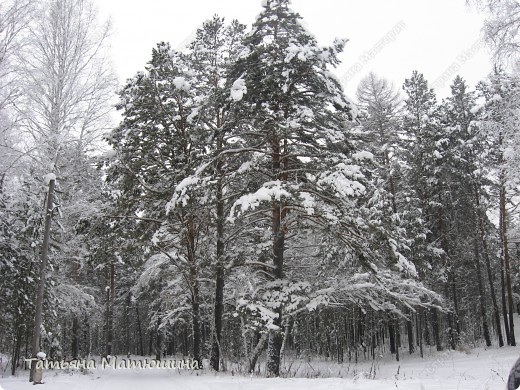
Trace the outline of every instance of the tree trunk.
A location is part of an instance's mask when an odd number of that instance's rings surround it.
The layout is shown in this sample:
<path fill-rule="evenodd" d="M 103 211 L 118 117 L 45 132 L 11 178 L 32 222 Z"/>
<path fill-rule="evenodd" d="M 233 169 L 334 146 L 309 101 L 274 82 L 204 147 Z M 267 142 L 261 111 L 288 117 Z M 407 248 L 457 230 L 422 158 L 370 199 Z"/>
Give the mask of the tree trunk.
<path fill-rule="evenodd" d="M 423 345 L 423 329 L 424 319 L 425 319 L 422 312 L 424 310 L 420 309 L 419 310 L 418 319 L 417 324 L 418 322 L 419 339 L 419 343 L 420 353 L 421 358 L 425 357 L 424 356 Z"/>
<path fill-rule="evenodd" d="M 77 359 L 79 354 L 79 331 L 80 333 L 79 325 L 79 321 L 76 315 L 74 315 L 72 323 L 72 343 L 71 347 L 72 357 L 73 359 Z"/>
<path fill-rule="evenodd" d="M 256 364 L 259 357 L 265 347 L 268 337 L 267 333 L 264 333 L 260 338 L 249 359 L 249 373 L 253 373 L 255 369 Z"/>
<path fill-rule="evenodd" d="M 504 338 L 502 335 L 502 326 L 500 323 L 500 314 L 497 301 L 497 296 L 493 279 L 493 274 L 491 268 L 491 261 L 489 257 L 489 253 L 487 245 L 487 241 L 484 234 L 482 219 L 480 219 L 480 240 L 482 244 L 484 259 L 486 263 L 486 268 L 489 285 L 491 293 L 491 302 L 493 306 L 493 315 L 495 319 L 495 324 L 497 329 L 498 339 L 498 345 L 502 348 L 504 345 Z"/>
<path fill-rule="evenodd" d="M 506 284 L 508 297 L 509 331 L 510 346 L 516 346 L 514 330 L 513 311 L 513 299 L 511 281 L 510 260 L 509 256 L 508 239 L 506 199 L 505 189 L 503 185 L 500 190 L 500 214 L 501 234 L 503 250 L 504 259 Z"/>
<path fill-rule="evenodd" d="M 194 218 L 190 216 L 188 219 L 188 246 L 189 272 L 191 287 L 192 322 L 193 342 L 193 359 L 198 361 L 199 367 L 202 365 L 202 359 L 201 350 L 202 344 L 201 339 L 200 306 L 200 296 L 198 275 L 198 271 L 195 256 L 195 238 L 196 236 Z"/>
<path fill-rule="evenodd" d="M 46 203 L 45 216 L 45 225 L 42 250 L 39 279 L 36 298 L 34 328 L 32 338 L 32 358 L 36 360 L 36 356 L 39 351 L 40 340 L 43 312 L 43 304 L 46 276 L 46 270 L 48 258 L 48 253 L 50 238 L 50 233 L 54 204 L 54 198 L 55 180 L 50 180 Z M 35 364 L 31 364 L 31 368 L 29 381 L 33 381 L 34 376 Z"/>
<path fill-rule="evenodd" d="M 128 293 L 124 312 L 125 314 L 125 346 L 127 357 L 130 357 L 131 350 L 130 339 L 130 313 L 131 299 L 131 295 L 132 294 Z"/>
<path fill-rule="evenodd" d="M 411 318 L 412 314 L 411 309 L 408 313 L 409 317 L 406 321 L 406 325 L 408 340 L 408 349 L 410 354 L 413 354 L 415 350 L 413 335 L 413 330 Z"/>
<path fill-rule="evenodd" d="M 136 319 L 138 331 L 139 339 L 139 352 L 140 356 L 144 356 L 144 349 L 143 342 L 144 344 L 142 329 L 141 325 L 139 309 L 137 303 L 135 307 L 136 315 Z"/>
<path fill-rule="evenodd" d="M 110 286 L 108 299 L 107 306 L 107 339 L 106 352 L 107 356 L 112 355 L 113 351 L 113 341 L 114 337 L 113 326 L 113 315 L 115 295 L 115 266 L 114 261 L 111 261 L 110 264 L 109 280 Z"/>
<path fill-rule="evenodd" d="M 198 281 L 196 281 L 193 286 L 192 313 L 193 349 L 193 359 L 199 362 L 199 366 L 203 365 L 202 364 L 202 360 L 201 349 L 202 345 L 201 340 L 200 317 L 200 313 L 199 292 Z"/>
<path fill-rule="evenodd" d="M 160 327 L 160 322 L 161 312 L 159 311 L 157 315 L 155 331 L 155 353 L 156 357 L 155 358 L 156 360 L 160 360 L 162 356 L 162 341 L 163 343 L 162 337 L 162 333 Z"/>
<path fill-rule="evenodd" d="M 400 347 L 400 325 L 398 320 L 396 318 L 395 323 L 395 336 L 396 346 L 395 351 L 396 357 L 396 361 L 400 361 L 399 347 Z"/>
<path fill-rule="evenodd" d="M 283 268 L 285 235 L 285 217 L 287 210 L 282 202 L 273 199 L 272 211 L 273 253 L 273 276 L 274 280 L 283 280 Z M 275 328 L 269 331 L 267 371 L 269 376 L 279 376 L 280 372 L 280 353 L 283 341 L 282 328 L 282 309 L 281 302 L 275 310 L 277 317 L 273 319 L 273 324 Z M 282 166 L 279 141 L 276 138 L 272 143 L 273 148 L 272 161 L 273 172 L 282 180 L 286 179 L 285 173 L 280 174 L 280 170 Z M 288 172 L 285 168 L 283 172 Z M 288 164 L 285 160 L 284 165 Z"/>
<path fill-rule="evenodd" d="M 502 249 L 501 264 L 501 293 L 502 309 L 503 315 L 504 325 L 506 336 L 506 341 L 508 345 L 511 345 L 508 317 L 507 306 L 506 292 L 505 275 L 504 268 L 503 251 Z"/>
<path fill-rule="evenodd" d="M 439 322 L 438 309 L 433 307 L 432 312 L 432 325 L 434 337 L 434 339 L 436 346 L 436 350 L 438 351 L 442 351 L 443 349 L 440 336 L 440 327 Z"/>
<path fill-rule="evenodd" d="M 336 351 L 337 363 L 339 364 L 343 363 L 344 359 L 343 343 L 343 339 L 342 337 L 344 333 L 343 332 L 341 328 L 342 324 L 341 317 L 339 317 L 335 316 L 335 324 L 336 330 L 335 334 L 336 340 Z"/>
<path fill-rule="evenodd" d="M 11 375 L 15 375 L 16 370 L 20 356 L 20 349 L 22 344 L 23 328 L 19 323 L 16 329 L 16 335 L 12 357 L 12 362 Z"/>
<path fill-rule="evenodd" d="M 500 321 L 499 306 L 498 307 L 496 292 L 494 284 L 488 247 L 486 238 L 482 213 L 480 209 L 480 196 L 477 188 L 475 191 L 476 195 L 477 213 L 478 213 L 477 220 L 478 218 L 480 240 L 482 244 L 484 260 L 485 260 L 488 280 L 490 287 L 491 296 L 492 300 L 493 312 L 500 347 L 504 346 L 504 342 L 503 338 L 501 325 Z"/>
<path fill-rule="evenodd" d="M 393 318 L 391 318 L 388 323 L 389 340 L 390 344 L 390 350 L 391 354 L 395 354 L 396 352 L 395 333 L 394 326 L 394 322 Z"/>
<path fill-rule="evenodd" d="M 424 340 L 427 346 L 431 346 L 432 342 L 431 343 L 431 338 L 429 326 L 429 321 L 428 310 L 424 310 L 423 315 L 424 313 L 423 324 Z"/>
<path fill-rule="evenodd" d="M 224 300 L 224 267 L 223 263 L 224 249 L 224 207 L 222 181 L 221 179 L 218 180 L 216 193 L 217 200 L 216 209 L 217 236 L 216 259 L 216 287 L 215 296 L 214 319 L 214 337 L 210 362 L 211 367 L 218 372 L 220 368 L 222 332 L 223 324 Z"/>
<path fill-rule="evenodd" d="M 282 359 L 283 356 L 287 345 L 288 339 L 290 337 L 290 333 L 291 333 L 293 319 L 290 316 L 287 320 L 284 331 L 283 339 L 282 344 L 280 351 L 280 358 Z"/>
<path fill-rule="evenodd" d="M 487 314 L 485 302 L 485 293 L 483 285 L 481 269 L 480 260 L 480 253 L 478 245 L 478 241 L 475 239 L 474 243 L 475 259 L 477 274 L 478 285 L 479 295 L 479 302 L 481 318 L 484 336 L 487 347 L 491 346 L 491 342 L 488 324 L 487 319 Z"/>

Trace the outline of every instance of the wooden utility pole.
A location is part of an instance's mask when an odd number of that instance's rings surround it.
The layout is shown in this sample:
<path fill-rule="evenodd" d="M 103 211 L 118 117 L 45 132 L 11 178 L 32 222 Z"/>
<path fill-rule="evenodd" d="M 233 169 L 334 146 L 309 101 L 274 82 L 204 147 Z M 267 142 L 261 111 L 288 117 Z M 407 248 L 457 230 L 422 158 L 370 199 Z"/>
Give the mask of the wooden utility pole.
<path fill-rule="evenodd" d="M 39 351 L 40 337 L 42 321 L 43 302 L 46 276 L 46 270 L 48 258 L 48 252 L 50 237 L 50 231 L 54 205 L 55 176 L 51 175 L 49 182 L 49 188 L 47 196 L 45 214 L 45 227 L 42 248 L 39 281 L 36 297 L 34 326 L 32 338 L 32 356 L 35 360 Z M 34 360 L 31 368 L 29 381 L 33 381 L 35 367 Z"/>

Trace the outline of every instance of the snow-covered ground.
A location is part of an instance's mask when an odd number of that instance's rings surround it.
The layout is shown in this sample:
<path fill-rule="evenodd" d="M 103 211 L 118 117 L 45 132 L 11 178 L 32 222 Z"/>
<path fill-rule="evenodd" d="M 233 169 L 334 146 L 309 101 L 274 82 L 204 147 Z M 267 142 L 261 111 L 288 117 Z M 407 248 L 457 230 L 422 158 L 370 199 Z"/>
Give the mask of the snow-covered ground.
<path fill-rule="evenodd" d="M 402 390 L 473 389 L 505 389 L 505 384 L 510 368 L 520 355 L 520 347 L 506 347 L 501 349 L 495 348 L 479 348 L 464 352 L 447 351 L 438 353 L 429 350 L 423 360 L 415 354 L 411 356 L 402 351 L 401 362 L 392 361 L 390 356 L 374 361 L 339 365 L 331 362 L 315 361 L 307 362 L 303 361 L 285 362 L 285 367 L 290 367 L 290 375 L 297 375 L 301 378 L 288 377 L 272 379 L 250 376 L 233 375 L 229 372 L 218 374 L 213 373 L 206 369 L 199 371 L 184 371 L 160 369 L 127 369 L 97 368 L 89 373 L 54 371 L 44 371 L 44 383 L 42 389 L 57 390 L 131 390 L 135 389 L 214 390 L 300 390 L 308 389 L 317 390 L 353 390 L 398 389 Z M 33 385 L 28 382 L 28 373 L 23 371 L 16 377 L 5 376 L 0 378 L 0 388 L 7 390 L 34 389 Z"/>

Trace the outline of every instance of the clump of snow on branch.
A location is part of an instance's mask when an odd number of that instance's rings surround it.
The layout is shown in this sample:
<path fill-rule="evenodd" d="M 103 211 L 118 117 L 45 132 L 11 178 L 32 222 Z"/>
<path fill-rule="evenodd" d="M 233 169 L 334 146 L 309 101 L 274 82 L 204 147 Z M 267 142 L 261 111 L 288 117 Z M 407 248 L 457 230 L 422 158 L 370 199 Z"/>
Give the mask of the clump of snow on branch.
<path fill-rule="evenodd" d="M 235 80 L 233 84 L 232 85 L 230 93 L 231 93 L 231 98 L 235 101 L 240 101 L 247 92 L 247 88 L 245 84 L 245 80 L 242 78 L 238 78 L 240 79 Z"/>
<path fill-rule="evenodd" d="M 308 214 L 310 215 L 314 214 L 315 209 L 316 205 L 316 201 L 315 199 L 310 193 L 306 192 L 301 192 L 299 195 L 302 200 L 302 205 Z"/>
<path fill-rule="evenodd" d="M 282 182 L 279 180 L 267 182 L 259 189 L 254 193 L 245 195 L 239 198 L 233 205 L 228 219 L 230 222 L 234 222 L 236 212 L 238 207 L 240 207 L 241 211 L 254 210 L 259 206 L 261 202 L 269 202 L 274 199 L 279 200 L 283 197 L 289 198 L 291 195 L 283 186 Z"/>
<path fill-rule="evenodd" d="M 185 92 L 189 92 L 191 85 L 184 77 L 175 77 L 172 81 L 176 89 L 181 90 Z"/>
<path fill-rule="evenodd" d="M 286 55 L 285 60 L 286 63 L 290 62 L 293 58 L 297 57 L 301 61 L 305 61 L 310 58 L 314 55 L 313 47 L 309 45 L 301 46 L 297 44 L 293 43 L 288 46 Z"/>
<path fill-rule="evenodd" d="M 373 154 L 367 151 L 362 151 L 355 153 L 351 156 L 356 160 L 363 161 L 361 160 L 373 161 L 374 157 Z"/>
<path fill-rule="evenodd" d="M 200 180 L 198 176 L 188 176 L 181 181 L 176 187 L 173 195 L 171 200 L 166 204 L 166 210 L 167 214 L 179 204 L 186 205 L 189 199 L 187 192 L 190 186 L 197 184 Z"/>
<path fill-rule="evenodd" d="M 327 185 L 335 189 L 337 194 L 344 197 L 351 197 L 363 195 L 366 189 L 364 185 L 358 180 L 362 180 L 364 176 L 361 170 L 360 166 L 342 163 L 338 163 L 333 171 L 324 173 L 318 180 L 318 185 Z"/>

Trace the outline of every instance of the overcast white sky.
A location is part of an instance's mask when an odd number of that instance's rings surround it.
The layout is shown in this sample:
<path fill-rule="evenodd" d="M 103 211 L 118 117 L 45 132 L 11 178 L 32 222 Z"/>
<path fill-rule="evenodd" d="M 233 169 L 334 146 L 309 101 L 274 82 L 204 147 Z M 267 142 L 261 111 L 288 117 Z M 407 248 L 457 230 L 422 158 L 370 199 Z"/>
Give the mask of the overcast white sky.
<path fill-rule="evenodd" d="M 492 67 L 488 49 L 479 41 L 484 15 L 466 6 L 463 0 L 292 0 L 292 8 L 301 15 L 306 26 L 316 37 L 321 45 L 328 45 L 337 37 L 350 39 L 341 58 L 343 63 L 336 71 L 336 75 L 343 80 L 347 95 L 354 97 L 359 80 L 371 71 L 390 80 L 399 88 L 414 69 L 422 72 L 441 98 L 449 95 L 449 84 L 456 74 L 461 74 L 472 87 L 487 75 Z M 235 18 L 250 26 L 262 9 L 260 0 L 187 0 L 182 1 L 166 0 L 95 0 L 101 18 L 111 17 L 115 33 L 112 39 L 112 58 L 121 81 L 142 70 L 151 56 L 151 50 L 159 41 L 169 41 L 174 48 L 184 45 L 203 22 L 218 13 L 229 21 Z"/>

